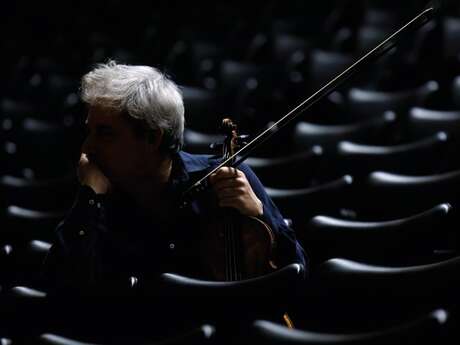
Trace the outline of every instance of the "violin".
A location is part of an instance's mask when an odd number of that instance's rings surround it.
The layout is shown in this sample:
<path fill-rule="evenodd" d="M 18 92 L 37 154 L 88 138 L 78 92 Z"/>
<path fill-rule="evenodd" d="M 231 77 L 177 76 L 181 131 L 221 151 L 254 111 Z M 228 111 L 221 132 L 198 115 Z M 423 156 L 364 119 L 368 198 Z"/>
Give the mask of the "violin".
<path fill-rule="evenodd" d="M 212 213 L 211 220 L 207 219 L 202 229 L 203 230 L 200 252 L 205 275 L 214 280 L 223 281 L 234 281 L 256 277 L 269 273 L 277 268 L 273 258 L 276 245 L 275 236 L 269 225 L 255 217 L 243 216 L 233 209 L 216 207 Z M 222 146 L 223 161 L 227 161 L 227 166 L 231 166 L 235 158 L 234 154 L 239 147 L 241 140 L 237 133 L 237 126 L 227 118 L 222 120 L 222 129 L 226 137 Z"/>

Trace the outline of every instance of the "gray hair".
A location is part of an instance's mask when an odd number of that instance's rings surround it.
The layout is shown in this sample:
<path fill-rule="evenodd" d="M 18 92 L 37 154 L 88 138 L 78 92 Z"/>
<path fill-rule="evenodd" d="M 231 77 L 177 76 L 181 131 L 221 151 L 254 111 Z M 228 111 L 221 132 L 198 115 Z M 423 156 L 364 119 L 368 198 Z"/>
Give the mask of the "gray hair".
<path fill-rule="evenodd" d="M 117 64 L 114 60 L 104 64 L 99 64 L 91 71 L 82 77 L 81 92 L 81 97 L 84 102 L 90 105 L 98 105 L 110 108 L 122 113 L 126 113 L 131 117 L 145 123 L 152 130 L 163 129 L 163 147 L 170 152 L 177 152 L 181 147 L 183 143 L 184 119 L 184 108 L 182 96 L 178 86 L 164 74 L 155 68 L 148 66 L 138 66 Z"/>

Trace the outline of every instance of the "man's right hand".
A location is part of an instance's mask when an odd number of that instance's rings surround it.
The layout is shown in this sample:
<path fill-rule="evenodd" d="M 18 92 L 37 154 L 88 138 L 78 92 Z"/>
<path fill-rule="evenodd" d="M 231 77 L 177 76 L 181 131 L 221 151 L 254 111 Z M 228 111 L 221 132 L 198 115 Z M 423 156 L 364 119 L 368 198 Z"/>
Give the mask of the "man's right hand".
<path fill-rule="evenodd" d="M 86 185 L 93 189 L 96 194 L 106 194 L 110 190 L 111 186 L 110 182 L 107 178 L 102 172 L 97 165 L 89 161 L 86 154 L 82 153 L 80 158 L 78 167 L 77 172 L 79 181 L 81 185 Z"/>

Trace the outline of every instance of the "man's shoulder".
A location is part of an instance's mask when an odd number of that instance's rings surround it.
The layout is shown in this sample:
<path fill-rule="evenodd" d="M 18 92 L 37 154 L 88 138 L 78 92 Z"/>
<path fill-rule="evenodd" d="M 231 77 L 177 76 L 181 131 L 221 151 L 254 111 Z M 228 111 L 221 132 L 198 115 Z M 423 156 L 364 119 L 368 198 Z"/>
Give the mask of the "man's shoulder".
<path fill-rule="evenodd" d="M 205 170 L 216 166 L 222 162 L 222 157 L 218 155 L 200 154 L 194 154 L 183 151 L 179 151 L 179 155 L 184 166 L 186 171 L 191 172 L 195 172 Z M 248 164 L 244 163 L 239 164 L 238 169 L 239 169 L 247 174 L 253 174 L 252 170 Z"/>
<path fill-rule="evenodd" d="M 179 151 L 179 155 L 184 165 L 185 169 L 189 172 L 193 172 L 203 170 L 216 165 L 222 160 L 220 156 L 204 154 L 194 154 L 183 151 Z"/>

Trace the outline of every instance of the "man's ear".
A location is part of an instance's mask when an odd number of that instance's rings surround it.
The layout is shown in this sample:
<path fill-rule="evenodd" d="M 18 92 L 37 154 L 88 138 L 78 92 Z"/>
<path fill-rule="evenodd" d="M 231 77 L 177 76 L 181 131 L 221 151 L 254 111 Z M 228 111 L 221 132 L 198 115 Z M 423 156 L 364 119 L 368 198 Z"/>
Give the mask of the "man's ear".
<path fill-rule="evenodd" d="M 159 150 L 162 142 L 163 141 L 164 131 L 161 129 L 155 129 L 157 130 L 152 130 L 147 133 L 147 137 L 146 138 L 149 145 L 151 145 L 152 150 L 155 151 Z"/>

